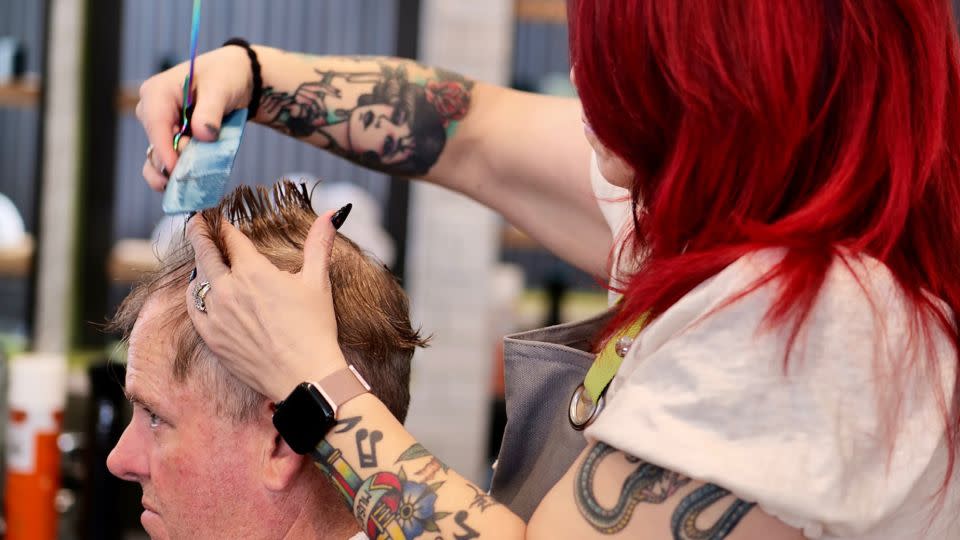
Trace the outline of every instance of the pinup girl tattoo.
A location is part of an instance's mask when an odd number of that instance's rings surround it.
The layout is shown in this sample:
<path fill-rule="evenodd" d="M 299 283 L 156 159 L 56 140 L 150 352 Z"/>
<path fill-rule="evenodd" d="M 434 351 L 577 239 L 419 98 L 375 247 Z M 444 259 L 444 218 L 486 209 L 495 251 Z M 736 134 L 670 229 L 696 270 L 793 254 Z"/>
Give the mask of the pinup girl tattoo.
<path fill-rule="evenodd" d="M 260 108 L 269 118 L 269 125 L 297 138 L 320 137 L 320 146 L 364 166 L 392 174 L 423 175 L 436 163 L 448 139 L 469 110 L 473 82 L 453 73 L 437 69 L 426 69 L 411 62 L 391 65 L 378 61 L 379 71 L 351 72 L 314 69 L 319 79 L 301 83 L 291 94 L 268 86 L 264 88 Z M 407 64 L 430 75 L 424 78 L 414 79 L 408 75 Z M 370 66 L 358 60 L 358 69 Z"/>
<path fill-rule="evenodd" d="M 594 476 L 601 462 L 615 453 L 615 449 L 603 443 L 598 443 L 589 453 L 577 472 L 575 490 L 576 502 L 582 516 L 598 531 L 604 534 L 615 534 L 627 526 L 637 505 L 641 503 L 661 504 L 691 481 L 687 477 L 632 457 L 626 459 L 631 463 L 635 463 L 636 467 L 624 481 L 617 502 L 611 507 L 605 507 L 599 503 L 594 491 Z M 671 517 L 671 531 L 674 540 L 721 540 L 727 537 L 754 504 L 737 499 L 727 503 L 719 518 L 707 528 L 702 528 L 698 520 L 703 512 L 727 497 L 731 493 L 715 485 L 707 484 L 695 490 L 683 498 Z"/>

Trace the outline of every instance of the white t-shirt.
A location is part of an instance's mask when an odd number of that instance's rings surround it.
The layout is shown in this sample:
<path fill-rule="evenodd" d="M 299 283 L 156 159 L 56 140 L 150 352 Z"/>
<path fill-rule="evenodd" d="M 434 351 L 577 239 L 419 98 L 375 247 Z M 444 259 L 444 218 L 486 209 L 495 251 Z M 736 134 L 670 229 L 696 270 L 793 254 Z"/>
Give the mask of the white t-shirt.
<path fill-rule="evenodd" d="M 893 361 L 901 362 L 908 347 L 906 303 L 886 266 L 871 258 L 853 260 L 850 268 L 838 261 L 831 268 L 784 372 L 784 359 L 789 329 L 766 329 L 761 323 L 777 292 L 773 283 L 718 311 L 712 311 L 754 281 L 781 258 L 782 250 L 765 250 L 740 259 L 687 294 L 655 320 L 636 338 L 608 391 L 606 408 L 585 435 L 655 464 L 728 489 L 739 498 L 757 503 L 764 511 L 803 531 L 808 538 L 874 540 L 960 539 L 960 473 L 954 476 L 941 507 L 934 498 L 944 479 L 947 458 L 943 420 L 931 387 L 940 383 L 950 404 L 957 359 L 948 339 L 940 331 L 934 332 L 934 352 L 939 373 L 911 373 L 895 387 L 906 387 L 896 417 L 896 442 L 892 452 L 883 428 L 896 399 L 883 379 Z M 609 206 L 603 211 L 616 235 L 629 208 L 622 203 L 619 215 Z M 927 365 L 926 349 L 914 346 L 915 365 Z M 609 198 L 610 190 L 602 186 L 596 196 Z"/>
<path fill-rule="evenodd" d="M 632 221 L 630 217 L 630 192 L 626 189 L 610 184 L 601 174 L 598 167 L 596 154 L 592 151 L 591 155 L 590 174 L 591 185 L 599 207 L 613 234 L 615 245 L 619 245 L 625 240 L 626 236 L 632 228 Z M 616 280 L 620 263 L 620 253 L 618 249 L 614 254 L 611 285 L 616 286 L 620 285 Z M 616 302 L 620 295 L 612 290 L 608 294 L 608 302 L 612 305 Z"/>

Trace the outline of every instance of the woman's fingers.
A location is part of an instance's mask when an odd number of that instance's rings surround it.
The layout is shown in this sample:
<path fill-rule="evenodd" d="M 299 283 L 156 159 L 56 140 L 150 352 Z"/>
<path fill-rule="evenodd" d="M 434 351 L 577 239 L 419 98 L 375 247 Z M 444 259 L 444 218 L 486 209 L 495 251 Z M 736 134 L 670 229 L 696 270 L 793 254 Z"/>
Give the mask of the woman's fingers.
<path fill-rule="evenodd" d="M 304 262 L 301 274 L 309 284 L 323 288 L 329 287 L 329 276 L 328 272 L 336 230 L 331 222 L 334 211 L 328 211 L 317 218 L 313 224 L 304 243 Z"/>
<path fill-rule="evenodd" d="M 225 252 L 223 255 L 232 268 L 240 266 L 245 269 L 254 269 L 264 263 L 272 265 L 257 249 L 250 239 L 229 222 L 224 220 L 221 227 L 224 243 Z"/>
<path fill-rule="evenodd" d="M 149 144 L 153 146 L 152 161 L 155 171 L 159 173 L 164 167 L 168 174 L 172 171 L 177 161 L 178 155 L 173 146 L 173 136 L 179 129 L 179 101 L 169 97 L 163 102 L 143 93 L 148 91 L 141 89 L 141 102 L 138 106 L 139 113 L 138 117 L 143 124 L 148 138 Z M 165 178 L 162 183 L 152 182 L 147 177 L 148 183 L 155 189 L 161 189 L 166 182 Z"/>
<path fill-rule="evenodd" d="M 203 98 L 197 100 L 191 118 L 191 129 L 194 137 L 201 141 L 212 142 L 218 139 L 222 119 L 227 113 L 227 92 L 219 88 L 206 87 Z"/>
<path fill-rule="evenodd" d="M 150 187 L 155 191 L 164 191 L 168 179 L 159 172 L 157 170 L 148 158 L 144 163 L 142 170 L 142 174 Z"/>
<path fill-rule="evenodd" d="M 195 216 L 187 221 L 186 235 L 194 250 L 198 271 L 198 275 L 203 276 L 211 283 L 230 273 L 230 269 L 225 263 L 220 251 L 210 238 L 209 231 L 203 220 Z"/>
<path fill-rule="evenodd" d="M 252 88 L 252 73 L 246 52 L 241 47 L 227 46 L 199 55 L 196 59 L 194 75 L 195 95 L 194 108 L 190 120 L 191 130 L 195 138 L 204 141 L 217 141 L 223 117 L 228 112 L 248 105 Z M 167 172 L 172 172 L 179 158 L 173 147 L 173 135 L 178 132 L 182 122 L 183 92 L 184 80 L 190 69 L 189 63 L 185 62 L 166 71 L 150 77 L 140 88 L 140 100 L 136 108 L 137 117 L 143 125 L 149 141 L 153 146 L 159 165 L 156 170 L 165 167 Z M 154 175 L 144 175 L 153 189 L 162 189 L 166 182 L 160 180 Z"/>

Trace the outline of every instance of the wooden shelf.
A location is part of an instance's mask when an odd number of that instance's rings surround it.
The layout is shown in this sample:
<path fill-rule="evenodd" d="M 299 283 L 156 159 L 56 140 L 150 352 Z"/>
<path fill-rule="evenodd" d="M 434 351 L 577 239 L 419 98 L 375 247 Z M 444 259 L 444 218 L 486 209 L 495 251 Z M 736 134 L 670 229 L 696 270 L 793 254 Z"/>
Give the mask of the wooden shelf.
<path fill-rule="evenodd" d="M 31 235 L 26 235 L 19 246 L 4 248 L 0 248 L 0 277 L 24 277 L 28 275 L 30 270 L 34 249 L 34 241 Z"/>
<path fill-rule="evenodd" d="M 0 107 L 29 108 L 39 105 L 42 87 L 37 80 L 24 80 L 6 84 L 0 84 Z M 133 113 L 139 98 L 138 88 L 125 88 L 119 90 L 116 99 L 117 110 L 126 113 Z"/>
<path fill-rule="evenodd" d="M 8 107 L 25 108 L 34 106 L 39 103 L 41 90 L 39 82 L 30 80 L 20 80 L 12 83 L 0 84 L 0 106 Z"/>
<path fill-rule="evenodd" d="M 567 8 L 565 0 L 516 0 L 515 5 L 515 17 L 518 21 L 529 22 L 536 22 L 558 24 L 566 24 L 567 20 Z"/>
<path fill-rule="evenodd" d="M 141 239 L 124 239 L 117 242 L 111 250 L 108 261 L 107 269 L 110 279 L 115 282 L 124 283 L 134 283 L 140 280 L 144 275 L 157 269 L 159 265 L 159 261 L 155 252 L 153 243 L 149 240 Z"/>

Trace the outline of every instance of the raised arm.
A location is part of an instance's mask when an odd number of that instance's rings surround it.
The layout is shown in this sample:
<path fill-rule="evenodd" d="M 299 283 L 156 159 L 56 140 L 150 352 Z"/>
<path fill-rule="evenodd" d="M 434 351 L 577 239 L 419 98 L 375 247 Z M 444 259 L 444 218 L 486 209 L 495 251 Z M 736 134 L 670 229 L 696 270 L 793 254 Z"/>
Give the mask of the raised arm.
<path fill-rule="evenodd" d="M 594 274 L 605 275 L 612 238 L 594 199 L 589 180 L 589 147 L 581 132 L 579 101 L 520 92 L 475 81 L 460 75 L 399 58 L 308 56 L 260 46 L 254 47 L 262 67 L 263 91 L 255 121 L 367 167 L 398 176 L 421 178 L 464 194 L 504 215 L 508 220 L 562 258 Z M 228 46 L 199 56 L 196 64 L 197 104 L 192 119 L 196 138 L 207 140 L 215 139 L 223 113 L 248 105 L 253 87 L 248 57 L 240 47 Z M 167 180 L 159 169 L 172 170 L 176 160 L 170 135 L 177 123 L 185 63 L 146 80 L 142 87 L 138 114 L 155 149 L 156 163 L 145 163 L 144 176 L 153 188 L 161 190 Z"/>

